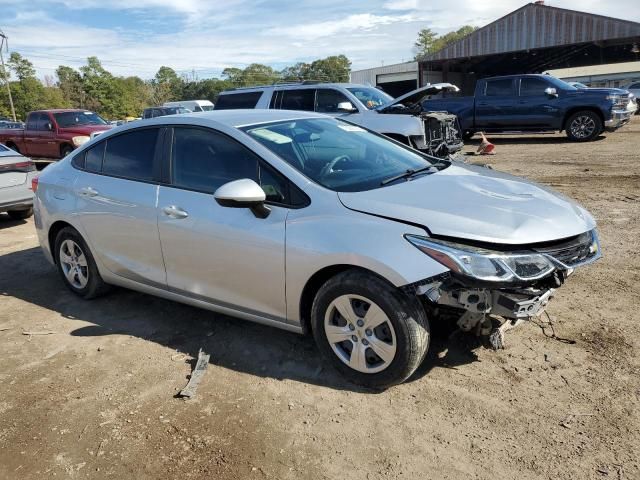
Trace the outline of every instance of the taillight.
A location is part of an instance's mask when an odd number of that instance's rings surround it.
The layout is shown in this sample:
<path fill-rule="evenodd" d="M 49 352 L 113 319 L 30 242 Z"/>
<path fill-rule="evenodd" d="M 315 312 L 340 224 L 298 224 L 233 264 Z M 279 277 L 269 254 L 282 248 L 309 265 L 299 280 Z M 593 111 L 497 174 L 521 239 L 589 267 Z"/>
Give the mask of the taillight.
<path fill-rule="evenodd" d="M 39 177 L 33 177 L 31 181 L 31 188 L 33 192 L 36 192 L 37 190 L 39 179 Z"/>
<path fill-rule="evenodd" d="M 24 161 L 8 164 L 0 165 L 0 173 L 7 172 L 30 172 L 36 170 L 36 166 L 32 161 L 28 160 L 29 161 Z"/>

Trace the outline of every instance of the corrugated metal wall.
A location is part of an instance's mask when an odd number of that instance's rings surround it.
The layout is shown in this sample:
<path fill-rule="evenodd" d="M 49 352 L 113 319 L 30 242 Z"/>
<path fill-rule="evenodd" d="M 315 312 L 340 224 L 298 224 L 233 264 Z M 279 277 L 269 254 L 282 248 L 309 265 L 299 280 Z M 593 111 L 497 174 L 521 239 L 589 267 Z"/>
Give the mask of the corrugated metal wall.
<path fill-rule="evenodd" d="M 480 56 L 516 51 L 591 42 L 621 38 L 626 38 L 640 35 L 640 24 L 633 22 L 536 4 L 529 4 L 486 26 L 426 59 L 428 61 Z"/>

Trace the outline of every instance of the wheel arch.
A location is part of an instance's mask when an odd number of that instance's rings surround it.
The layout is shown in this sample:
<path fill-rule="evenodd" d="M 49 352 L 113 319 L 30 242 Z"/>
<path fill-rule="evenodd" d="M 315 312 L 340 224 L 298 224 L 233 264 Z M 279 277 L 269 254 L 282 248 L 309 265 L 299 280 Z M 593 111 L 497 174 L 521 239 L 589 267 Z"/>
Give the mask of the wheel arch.
<path fill-rule="evenodd" d="M 73 152 L 74 148 L 73 145 L 68 142 L 64 142 L 60 144 L 59 149 L 59 153 L 62 158 L 63 156 L 63 152 L 66 147 L 69 147 Z"/>
<path fill-rule="evenodd" d="M 78 231 L 74 226 L 65 221 L 59 220 L 53 223 L 50 227 L 47 235 L 49 248 L 52 255 L 51 255 L 55 264 L 57 264 L 57 256 L 55 253 L 55 245 L 56 239 L 58 235 L 61 230 L 67 227 L 73 228 L 74 230 Z M 77 233 L 81 236 L 80 232 Z"/>
<path fill-rule="evenodd" d="M 599 108 L 595 107 L 573 107 L 566 112 L 562 124 L 562 131 L 566 130 L 567 124 L 570 117 L 576 113 L 583 111 L 589 111 L 595 113 L 599 117 L 601 121 L 603 126 L 605 121 L 603 112 Z"/>
<path fill-rule="evenodd" d="M 375 276 L 392 285 L 390 281 L 373 271 L 363 267 L 351 264 L 337 264 L 324 267 L 312 275 L 307 281 L 302 291 L 299 304 L 300 323 L 305 335 L 311 333 L 311 313 L 313 302 L 319 289 L 331 278 L 348 270 L 355 270 Z"/>

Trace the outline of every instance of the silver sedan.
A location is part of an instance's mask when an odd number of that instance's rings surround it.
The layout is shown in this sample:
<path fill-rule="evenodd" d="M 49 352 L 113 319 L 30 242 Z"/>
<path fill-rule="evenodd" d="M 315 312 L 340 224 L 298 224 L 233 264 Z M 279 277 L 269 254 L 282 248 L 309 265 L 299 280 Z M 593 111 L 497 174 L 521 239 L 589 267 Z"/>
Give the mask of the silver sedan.
<path fill-rule="evenodd" d="M 6 212 L 13 219 L 17 220 L 29 218 L 33 213 L 32 205 L 33 201 L 32 181 L 37 175 L 35 164 L 29 159 L 1 144 L 0 145 L 0 212 Z"/>
<path fill-rule="evenodd" d="M 462 330 L 498 337 L 508 327 L 541 314 L 555 289 L 561 286 L 575 268 L 600 258 L 600 250 L 593 217 L 574 201 L 528 181 L 484 168 L 433 158 L 356 125 L 322 115 L 296 111 L 232 110 L 157 118 L 124 126 L 102 134 L 41 173 L 35 199 L 36 226 L 42 248 L 70 290 L 84 298 L 93 298 L 116 285 L 295 332 L 312 333 L 323 355 L 350 380 L 380 389 L 406 380 L 426 357 L 431 322 L 453 317 Z"/>

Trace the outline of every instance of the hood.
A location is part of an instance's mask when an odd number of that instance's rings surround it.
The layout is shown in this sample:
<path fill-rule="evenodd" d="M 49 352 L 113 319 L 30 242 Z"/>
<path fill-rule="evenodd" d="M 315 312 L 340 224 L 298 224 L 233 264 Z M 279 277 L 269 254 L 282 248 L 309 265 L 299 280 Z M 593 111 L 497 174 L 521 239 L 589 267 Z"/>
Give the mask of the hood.
<path fill-rule="evenodd" d="M 575 202 L 549 189 L 523 179 L 477 166 L 453 164 L 446 169 L 434 174 L 421 176 L 411 181 L 363 192 L 338 193 L 341 202 L 350 209 L 423 226 L 434 235 L 506 245 L 520 245 L 558 240 L 580 234 L 595 228 L 595 222 L 589 213 Z"/>
<path fill-rule="evenodd" d="M 94 132 L 100 132 L 114 128 L 110 125 L 77 125 L 79 126 L 74 126 L 62 128 L 63 127 L 59 128 L 59 132 L 81 135 L 90 136 Z"/>
<path fill-rule="evenodd" d="M 403 106 L 419 104 L 424 100 L 426 96 L 433 95 L 445 91 L 458 92 L 459 88 L 453 84 L 447 83 L 439 83 L 437 84 L 428 84 L 425 86 L 412 91 L 396 98 L 392 101 L 377 108 L 381 112 L 399 105 Z"/>

